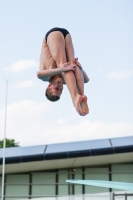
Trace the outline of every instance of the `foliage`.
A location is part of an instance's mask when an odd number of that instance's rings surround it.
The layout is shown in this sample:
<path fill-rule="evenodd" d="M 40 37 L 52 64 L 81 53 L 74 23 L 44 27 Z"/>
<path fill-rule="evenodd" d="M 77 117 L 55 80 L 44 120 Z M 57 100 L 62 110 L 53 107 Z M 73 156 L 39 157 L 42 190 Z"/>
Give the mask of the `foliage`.
<path fill-rule="evenodd" d="M 20 143 L 14 141 L 16 140 L 13 139 L 7 139 L 6 137 L 6 145 L 7 149 L 9 147 L 18 147 L 19 145 L 18 144 Z M 3 148 L 3 140 L 0 140 L 0 148 Z"/>

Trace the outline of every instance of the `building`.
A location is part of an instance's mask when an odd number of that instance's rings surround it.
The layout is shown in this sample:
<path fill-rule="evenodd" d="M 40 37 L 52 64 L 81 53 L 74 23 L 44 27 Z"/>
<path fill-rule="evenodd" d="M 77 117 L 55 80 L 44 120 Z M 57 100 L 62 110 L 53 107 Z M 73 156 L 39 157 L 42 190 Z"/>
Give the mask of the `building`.
<path fill-rule="evenodd" d="M 127 200 L 133 200 L 133 191 L 125 191 L 107 188 L 79 185 L 66 185 L 66 179 L 76 179 L 99 180 L 106 180 L 133 183 L 133 136 L 129 137 L 107 139 L 83 141 L 75 142 L 54 144 L 34 146 L 7 148 L 6 151 L 6 164 L 5 168 L 6 172 L 5 177 L 5 190 L 4 192 L 5 200 L 30 199 L 34 198 L 51 199 L 53 200 L 58 199 L 71 199 L 85 200 L 89 199 L 94 200 L 116 200 L 120 197 Z M 2 149 L 0 149 L 0 170 L 2 173 Z M 2 177 L 0 174 L 0 184 Z M 1 191 L 1 184 L 0 186 L 0 193 Z"/>

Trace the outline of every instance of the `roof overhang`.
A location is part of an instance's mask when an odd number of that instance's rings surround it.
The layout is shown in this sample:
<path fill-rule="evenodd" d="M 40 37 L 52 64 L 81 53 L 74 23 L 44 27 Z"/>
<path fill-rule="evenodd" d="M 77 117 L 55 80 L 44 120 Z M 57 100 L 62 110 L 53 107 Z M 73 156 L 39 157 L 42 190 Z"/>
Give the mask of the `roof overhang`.
<path fill-rule="evenodd" d="M 106 155 L 90 156 L 81 157 L 62 159 L 48 160 L 28 162 L 18 163 L 10 164 L 6 164 L 5 171 L 5 173 L 23 173 L 37 171 L 42 171 L 55 169 L 68 168 L 72 168 L 84 166 L 92 166 L 103 165 L 107 165 L 115 163 L 133 163 L 133 152 L 122 153 Z M 2 165 L 0 165 L 0 171 L 2 171 Z"/>

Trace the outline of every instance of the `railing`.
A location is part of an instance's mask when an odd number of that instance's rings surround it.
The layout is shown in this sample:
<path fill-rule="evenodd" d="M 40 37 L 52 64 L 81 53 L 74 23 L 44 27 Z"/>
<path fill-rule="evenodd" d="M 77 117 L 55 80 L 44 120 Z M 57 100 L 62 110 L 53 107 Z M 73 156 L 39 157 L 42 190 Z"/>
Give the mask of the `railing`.
<path fill-rule="evenodd" d="M 132 194 L 126 193 L 121 194 L 123 193 L 121 193 L 117 194 L 113 193 L 113 200 L 115 200 L 115 197 L 118 197 L 120 200 L 120 197 L 125 197 L 125 200 L 128 200 L 128 197 L 133 196 L 133 192 Z"/>

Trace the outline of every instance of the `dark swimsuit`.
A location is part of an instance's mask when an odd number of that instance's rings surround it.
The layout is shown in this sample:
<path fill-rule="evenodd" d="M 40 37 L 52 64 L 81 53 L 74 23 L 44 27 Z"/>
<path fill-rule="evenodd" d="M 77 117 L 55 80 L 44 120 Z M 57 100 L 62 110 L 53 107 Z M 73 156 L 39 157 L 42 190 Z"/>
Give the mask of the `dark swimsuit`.
<path fill-rule="evenodd" d="M 54 28 L 48 31 L 45 36 L 46 42 L 48 37 L 48 36 L 51 32 L 58 31 L 59 31 L 63 34 L 64 38 L 65 38 L 68 33 L 69 35 L 69 33 L 66 29 L 62 28 L 55 27 L 57 28 Z"/>
<path fill-rule="evenodd" d="M 59 31 L 63 34 L 64 38 L 65 38 L 67 34 L 71 34 L 66 30 L 67 29 L 61 28 L 55 27 L 57 28 L 54 28 L 48 31 L 45 36 L 46 41 L 47 43 L 47 39 L 50 33 L 55 31 Z M 80 69 L 82 72 L 82 67 L 78 66 Z"/>

